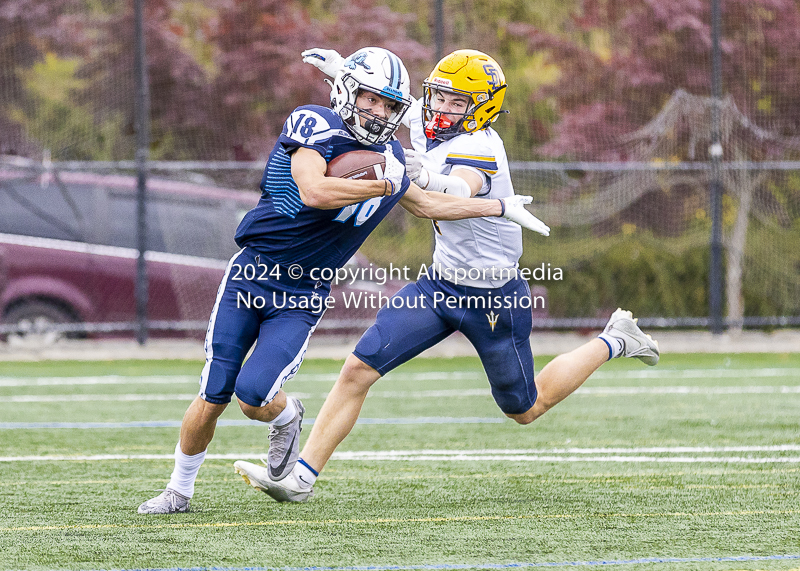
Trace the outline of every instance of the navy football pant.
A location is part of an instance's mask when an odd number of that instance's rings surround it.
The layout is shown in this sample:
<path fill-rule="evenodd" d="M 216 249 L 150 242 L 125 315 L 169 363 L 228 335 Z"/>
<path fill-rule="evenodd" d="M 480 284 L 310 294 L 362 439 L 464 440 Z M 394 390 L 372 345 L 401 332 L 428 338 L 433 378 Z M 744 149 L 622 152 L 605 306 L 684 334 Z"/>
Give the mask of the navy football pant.
<path fill-rule="evenodd" d="M 362 336 L 354 352 L 355 356 L 383 375 L 441 341 L 456 331 L 462 332 L 477 350 L 490 383 L 492 395 L 502 411 L 509 414 L 520 414 L 529 410 L 535 402 L 537 394 L 534 378 L 534 365 L 529 339 L 532 327 L 529 286 L 525 280 L 515 279 L 501 288 L 485 289 L 456 285 L 445 280 L 432 280 L 425 277 L 414 283 L 404 287 L 378 313 L 376 322 Z"/>
<path fill-rule="evenodd" d="M 294 377 L 303 360 L 309 340 L 322 314 L 308 309 L 291 309 L 275 307 L 284 304 L 284 294 L 296 298 L 318 295 L 324 300 L 328 292 L 324 289 L 315 289 L 307 281 L 289 279 L 284 269 L 278 281 L 259 268 L 255 273 L 241 270 L 248 266 L 255 268 L 264 263 L 252 249 L 245 248 L 231 258 L 221 283 L 209 322 L 205 343 L 206 362 L 202 372 L 200 396 L 209 403 L 228 404 L 234 392 L 239 400 L 253 406 L 263 406 L 273 399 L 286 381 Z M 242 364 L 253 343 L 257 343 L 246 363 Z M 249 276 L 262 276 L 262 279 L 245 279 Z M 251 300 L 249 309 L 243 301 Z M 254 306 L 263 300 L 261 309 Z"/>

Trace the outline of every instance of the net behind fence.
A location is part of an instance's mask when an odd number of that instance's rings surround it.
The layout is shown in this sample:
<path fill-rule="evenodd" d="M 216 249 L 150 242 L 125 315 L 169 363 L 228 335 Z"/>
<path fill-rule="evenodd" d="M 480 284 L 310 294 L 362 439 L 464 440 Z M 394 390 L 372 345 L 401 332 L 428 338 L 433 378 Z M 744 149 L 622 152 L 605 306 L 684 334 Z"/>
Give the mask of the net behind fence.
<path fill-rule="evenodd" d="M 651 326 L 708 326 L 709 305 L 711 144 L 713 100 L 709 96 L 710 37 L 708 5 L 678 1 L 663 9 L 638 1 L 624 4 L 595 2 L 476 7 L 468 22 L 447 21 L 448 48 L 477 47 L 496 56 L 507 72 L 509 114 L 494 124 L 506 141 L 516 193 L 534 196 L 532 211 L 554 230 L 549 238 L 526 232 L 521 266 L 529 270 L 534 293 L 546 301 L 535 313 L 534 327 L 599 327 L 618 305 L 632 310 Z M 149 317 L 154 331 L 203 333 L 228 257 L 237 250 L 232 238 L 239 219 L 258 201 L 258 186 L 265 159 L 287 114 L 300 103 L 327 104 L 328 92 L 318 71 L 300 61 L 299 52 L 317 44 L 348 53 L 364 45 L 383 45 L 401 56 L 409 69 L 414 96 L 432 65 L 432 12 L 425 1 L 399 8 L 377 0 L 330 4 L 322 15 L 301 1 L 160 1 L 146 3 L 146 35 L 152 100 L 148 226 Z M 8 0 L 0 10 L 0 333 L 52 326 L 68 332 L 130 332 L 134 328 L 136 259 L 135 150 L 132 1 Z M 800 26 L 796 3 L 723 1 L 724 97 L 718 104 L 722 161 L 725 312 L 728 326 L 780 326 L 800 323 L 800 179 L 796 58 L 800 43 L 785 40 Z M 397 209 L 378 226 L 349 267 L 359 278 L 340 285 L 336 294 L 390 295 L 432 261 L 432 225 Z M 321 322 L 320 331 L 360 331 L 371 323 L 375 311 L 337 305 Z M 409 268 L 405 275 L 384 279 L 377 269 Z"/>

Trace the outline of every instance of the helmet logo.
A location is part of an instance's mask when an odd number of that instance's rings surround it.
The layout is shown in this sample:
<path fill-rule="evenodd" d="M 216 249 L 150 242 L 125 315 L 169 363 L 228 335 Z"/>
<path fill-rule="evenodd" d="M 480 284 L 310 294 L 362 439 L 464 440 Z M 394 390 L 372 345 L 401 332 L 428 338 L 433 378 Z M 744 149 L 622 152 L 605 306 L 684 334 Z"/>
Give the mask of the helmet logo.
<path fill-rule="evenodd" d="M 452 82 L 450 79 L 438 77 L 434 77 L 429 81 L 432 83 L 443 86 L 448 87 L 452 87 Z"/>
<path fill-rule="evenodd" d="M 363 67 L 368 71 L 372 69 L 366 62 L 368 55 L 366 52 L 359 52 L 347 58 L 344 63 L 344 67 L 355 70 L 359 65 Z"/>
<path fill-rule="evenodd" d="M 385 86 L 381 91 L 380 95 L 384 96 L 397 101 L 401 101 L 403 99 L 403 95 L 401 90 L 393 88 L 389 86 Z"/>
<path fill-rule="evenodd" d="M 495 89 L 501 86 L 500 76 L 498 72 L 495 67 L 491 64 L 486 64 L 482 66 L 484 71 L 490 78 L 486 81 Z"/>

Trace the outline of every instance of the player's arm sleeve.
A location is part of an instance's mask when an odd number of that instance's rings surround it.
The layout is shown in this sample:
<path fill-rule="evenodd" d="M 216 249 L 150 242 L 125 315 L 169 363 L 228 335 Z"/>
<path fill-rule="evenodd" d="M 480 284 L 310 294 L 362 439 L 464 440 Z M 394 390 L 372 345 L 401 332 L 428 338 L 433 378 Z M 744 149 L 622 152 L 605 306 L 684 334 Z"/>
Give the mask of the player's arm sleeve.
<path fill-rule="evenodd" d="M 424 190 L 431 192 L 437 192 L 463 198 L 468 198 L 473 196 L 479 192 L 483 185 L 483 179 L 474 173 L 466 171 L 461 175 L 435 173 L 423 168 L 417 180 L 417 184 Z"/>

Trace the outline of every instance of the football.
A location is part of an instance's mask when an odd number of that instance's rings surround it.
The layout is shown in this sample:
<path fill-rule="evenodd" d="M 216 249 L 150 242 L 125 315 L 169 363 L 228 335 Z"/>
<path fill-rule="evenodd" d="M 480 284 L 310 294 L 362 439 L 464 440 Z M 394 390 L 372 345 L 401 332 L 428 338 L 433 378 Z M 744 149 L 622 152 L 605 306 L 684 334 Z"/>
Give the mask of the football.
<path fill-rule="evenodd" d="M 372 151 L 364 150 L 356 150 L 339 155 L 328 163 L 326 172 L 326 176 L 340 178 L 364 180 L 378 180 L 383 178 L 383 173 L 385 165 L 385 158 L 383 154 Z"/>

